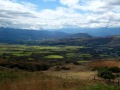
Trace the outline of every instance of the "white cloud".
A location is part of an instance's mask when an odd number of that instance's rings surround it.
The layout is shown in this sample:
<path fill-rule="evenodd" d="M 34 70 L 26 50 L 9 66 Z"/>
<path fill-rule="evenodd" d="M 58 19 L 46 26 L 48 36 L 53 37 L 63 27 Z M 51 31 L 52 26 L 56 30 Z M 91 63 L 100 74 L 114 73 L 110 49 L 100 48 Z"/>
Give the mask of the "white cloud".
<path fill-rule="evenodd" d="M 60 3 L 64 5 L 71 6 L 77 5 L 79 2 L 79 0 L 60 0 Z"/>
<path fill-rule="evenodd" d="M 90 28 L 109 27 L 120 27 L 120 0 L 80 0 L 60 0 L 60 3 L 64 5 L 66 6 L 57 6 L 55 10 L 49 9 L 44 9 L 40 11 L 36 10 L 38 9 L 36 5 L 27 2 L 23 2 L 19 3 L 17 1 L 13 0 L 0 0 L 0 27 L 11 27 L 18 28 L 37 29 L 50 29 L 69 28 Z M 46 0 L 49 1 L 54 1 L 52 0 Z M 69 7 L 66 7 L 67 6 Z"/>

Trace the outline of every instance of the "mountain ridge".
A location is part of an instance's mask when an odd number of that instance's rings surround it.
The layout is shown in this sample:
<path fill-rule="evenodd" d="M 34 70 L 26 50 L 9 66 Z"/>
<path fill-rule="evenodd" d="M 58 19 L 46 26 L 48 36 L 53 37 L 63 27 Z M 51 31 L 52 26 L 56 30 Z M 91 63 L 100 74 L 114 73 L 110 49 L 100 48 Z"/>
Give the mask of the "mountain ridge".
<path fill-rule="evenodd" d="M 109 36 L 103 37 L 98 37 L 92 36 L 87 33 L 82 33 L 70 34 L 59 31 L 55 31 L 39 30 L 27 30 L 21 29 L 5 28 L 0 28 L 0 43 L 21 44 L 39 45 L 94 45 L 101 44 L 99 45 L 110 44 L 119 44 L 120 40 L 120 36 L 118 35 Z"/>
<path fill-rule="evenodd" d="M 47 39 L 51 39 L 58 38 L 56 39 L 69 35 L 69 34 L 63 32 L 55 31 L 39 30 L 41 31 L 35 30 L 30 30 L 20 29 L 6 28 L 0 28 L 0 39 L 9 40 L 15 40 L 13 39 L 22 40 L 34 40 Z"/>

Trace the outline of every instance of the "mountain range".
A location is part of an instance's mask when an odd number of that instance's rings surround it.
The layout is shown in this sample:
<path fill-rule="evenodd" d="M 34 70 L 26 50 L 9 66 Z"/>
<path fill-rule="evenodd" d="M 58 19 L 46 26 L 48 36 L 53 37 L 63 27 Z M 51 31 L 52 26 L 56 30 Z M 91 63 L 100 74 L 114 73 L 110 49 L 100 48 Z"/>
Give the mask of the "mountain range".
<path fill-rule="evenodd" d="M 76 28 L 72 29 L 62 29 L 57 31 L 62 31 L 62 32 L 74 34 L 77 33 L 86 33 L 92 36 L 99 37 L 104 37 L 109 36 L 120 35 L 120 28 Z"/>
<path fill-rule="evenodd" d="M 53 31 L 47 30 L 31 30 L 21 29 L 5 28 L 0 28 L 0 43 L 19 43 L 17 44 L 21 43 L 26 44 L 30 43 L 39 45 L 43 44 L 43 45 L 47 44 L 45 45 L 65 45 L 63 44 L 68 45 L 80 45 L 88 43 L 97 44 L 110 42 L 112 43 L 117 42 L 117 44 L 120 40 L 120 38 L 118 38 L 120 34 L 120 30 L 119 28 L 115 29 L 107 29 L 107 31 L 104 27 L 104 29 L 98 29 L 100 30 L 96 29 L 97 30 L 93 29 L 94 30 L 90 29 L 91 30 L 87 29 L 80 30 L 76 29 L 75 31 L 72 29 L 67 29 L 69 30 L 64 29 L 60 30 L 51 30 Z M 113 36 L 116 36 L 114 39 Z M 116 38 L 117 36 L 117 40 Z M 71 32 L 68 32 L 69 31 Z"/>
<path fill-rule="evenodd" d="M 20 29 L 6 28 L 0 28 L 0 41 L 8 41 L 23 40 L 34 40 L 49 39 L 55 39 L 62 38 L 68 35 L 69 35 L 69 34 L 62 32 L 58 31 L 54 31 L 40 30 L 30 30 Z"/>

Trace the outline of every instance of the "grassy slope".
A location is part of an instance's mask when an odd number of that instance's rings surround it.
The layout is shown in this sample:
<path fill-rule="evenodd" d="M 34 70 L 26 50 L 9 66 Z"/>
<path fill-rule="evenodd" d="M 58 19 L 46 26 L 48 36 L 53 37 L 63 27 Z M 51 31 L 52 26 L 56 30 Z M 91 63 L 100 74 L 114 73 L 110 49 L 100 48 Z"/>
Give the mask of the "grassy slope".
<path fill-rule="evenodd" d="M 99 81 L 89 80 L 72 79 L 64 79 L 57 77 L 48 75 L 41 72 L 28 72 L 18 71 L 16 72 L 12 70 L 13 71 L 5 71 L 5 70 L 0 72 L 0 77 L 2 77 L 4 78 L 0 79 L 0 90 L 120 90 L 120 88 L 112 86 L 108 86 L 103 83 L 104 84 L 98 84 L 100 83 Z"/>

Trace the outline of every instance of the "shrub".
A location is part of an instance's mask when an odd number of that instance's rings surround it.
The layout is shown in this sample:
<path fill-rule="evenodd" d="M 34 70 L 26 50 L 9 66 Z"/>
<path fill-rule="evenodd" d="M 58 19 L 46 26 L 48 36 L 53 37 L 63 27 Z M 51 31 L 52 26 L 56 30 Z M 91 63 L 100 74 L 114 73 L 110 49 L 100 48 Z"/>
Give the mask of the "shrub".
<path fill-rule="evenodd" d="M 106 79 L 110 79 L 108 80 L 115 79 L 117 77 L 107 68 L 101 68 L 103 69 L 99 69 L 98 72 L 98 76 L 103 78 Z"/>
<path fill-rule="evenodd" d="M 119 73 L 120 72 L 120 68 L 118 67 L 111 67 L 108 69 L 114 73 Z"/>
<path fill-rule="evenodd" d="M 57 66 L 55 69 L 56 71 L 65 70 L 70 70 L 70 68 L 68 67 L 61 67 Z"/>
<path fill-rule="evenodd" d="M 70 70 L 70 68 L 68 67 L 63 67 L 60 69 L 65 70 Z"/>
<path fill-rule="evenodd" d="M 82 65 L 76 61 L 77 62 L 73 62 L 74 65 Z"/>
<path fill-rule="evenodd" d="M 120 73 L 119 73 L 115 75 L 117 76 L 115 77 L 120 77 Z"/>

